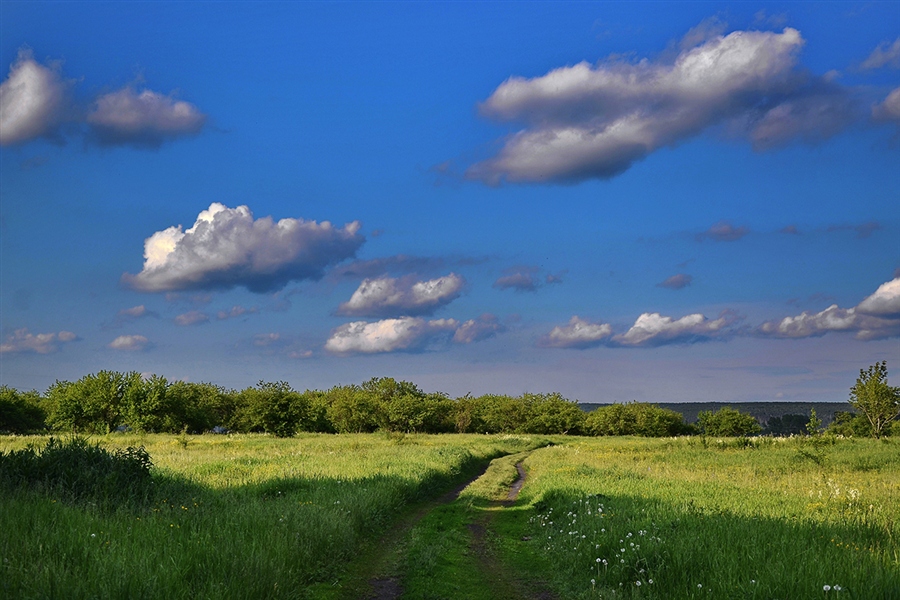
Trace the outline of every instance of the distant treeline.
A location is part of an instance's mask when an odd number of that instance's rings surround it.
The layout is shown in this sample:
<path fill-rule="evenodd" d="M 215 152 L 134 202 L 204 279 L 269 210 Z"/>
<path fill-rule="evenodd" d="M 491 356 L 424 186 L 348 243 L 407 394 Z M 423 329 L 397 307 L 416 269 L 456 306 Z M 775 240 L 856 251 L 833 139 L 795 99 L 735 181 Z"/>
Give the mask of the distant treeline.
<path fill-rule="evenodd" d="M 805 433 L 810 418 L 802 415 L 786 415 L 775 422 L 770 418 L 766 432 L 754 417 L 727 407 L 699 413 L 697 424 L 687 424 L 681 413 L 652 404 L 636 402 L 603 406 L 586 413 L 578 404 L 556 393 L 542 394 L 465 396 L 454 399 L 443 393 L 425 393 L 413 383 L 387 378 L 373 378 L 360 385 L 339 385 L 325 391 L 314 390 L 296 391 L 287 382 L 266 382 L 241 390 L 228 390 L 210 383 L 169 382 L 161 376 L 144 377 L 135 372 L 100 371 L 75 381 L 57 381 L 43 394 L 0 386 L 0 432 L 21 434 L 51 431 L 98 433 L 126 430 L 152 433 L 261 432 L 287 437 L 299 432 L 360 433 L 379 431 L 413 433 L 500 433 L 667 436 L 698 434 L 725 436 Z M 831 425 L 845 427 L 839 433 L 865 435 L 864 422 L 849 412 Z"/>

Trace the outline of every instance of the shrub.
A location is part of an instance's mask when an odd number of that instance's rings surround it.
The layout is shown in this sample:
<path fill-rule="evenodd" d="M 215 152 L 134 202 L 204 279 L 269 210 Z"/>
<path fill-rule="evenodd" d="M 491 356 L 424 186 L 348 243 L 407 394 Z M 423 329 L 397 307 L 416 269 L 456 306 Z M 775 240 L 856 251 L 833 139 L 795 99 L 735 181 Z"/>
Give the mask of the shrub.
<path fill-rule="evenodd" d="M 621 435 L 635 435 L 647 437 L 662 437 L 679 435 L 692 432 L 692 428 L 684 423 L 683 417 L 680 413 L 651 404 L 645 403 L 632 402 L 625 404 L 616 404 L 600 407 L 588 414 L 585 423 L 585 429 L 592 435 L 610 436 Z"/>
<path fill-rule="evenodd" d="M 40 396 L 34 391 L 23 393 L 4 385 L 0 387 L 0 433 L 25 434 L 39 431 L 46 428 L 46 413 L 40 405 Z"/>
<path fill-rule="evenodd" d="M 762 428 L 752 415 L 742 413 L 735 409 L 726 406 L 715 412 L 709 411 L 701 411 L 698 415 L 698 426 L 704 435 L 737 437 L 753 435 L 761 432 Z"/>
<path fill-rule="evenodd" d="M 0 488 L 9 491 L 20 489 L 32 490 L 71 502 L 95 504 L 99 507 L 108 509 L 123 504 L 136 503 L 148 498 L 152 485 L 150 470 L 152 466 L 151 458 L 143 447 L 130 447 L 110 452 L 96 444 L 91 444 L 86 438 L 74 436 L 63 441 L 51 437 L 44 448 L 39 451 L 32 447 L 0 454 Z"/>

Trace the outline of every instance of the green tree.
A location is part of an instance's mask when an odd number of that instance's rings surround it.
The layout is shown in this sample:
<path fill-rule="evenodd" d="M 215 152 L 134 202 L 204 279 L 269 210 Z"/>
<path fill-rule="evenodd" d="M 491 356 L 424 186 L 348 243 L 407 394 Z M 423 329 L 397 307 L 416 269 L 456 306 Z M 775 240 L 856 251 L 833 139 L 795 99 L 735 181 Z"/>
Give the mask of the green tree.
<path fill-rule="evenodd" d="M 57 382 L 48 389 L 48 403 L 51 407 L 50 423 L 54 428 L 73 431 L 81 431 L 91 433 L 107 433 L 113 430 L 121 423 L 125 397 L 130 385 L 141 377 L 135 373 L 122 374 L 114 371 L 100 371 L 96 374 L 87 375 L 75 382 Z"/>
<path fill-rule="evenodd" d="M 698 426 L 703 434 L 715 436 L 744 436 L 756 434 L 762 431 L 762 427 L 752 415 L 742 413 L 735 409 L 726 406 L 715 412 L 709 411 L 701 411 L 698 415 Z"/>
<path fill-rule="evenodd" d="M 850 390 L 850 397 L 849 402 L 856 410 L 865 415 L 871 426 L 872 435 L 877 438 L 882 437 L 889 425 L 900 413 L 900 387 L 890 386 L 887 382 L 887 370 L 886 361 L 877 362 L 866 370 L 860 369 L 860 375 L 855 384 Z"/>
<path fill-rule="evenodd" d="M 657 437 L 674 436 L 692 432 L 691 428 L 683 422 L 683 414 L 648 403 L 631 402 L 626 404 L 615 404 L 599 407 L 587 415 L 585 425 L 586 431 L 594 435 L 636 435 L 648 437 Z"/>
<path fill-rule="evenodd" d="M 37 391 L 21 392 L 4 384 L 0 389 L 0 432 L 22 434 L 37 432 L 46 428 L 46 413 L 41 405 L 41 398 Z"/>

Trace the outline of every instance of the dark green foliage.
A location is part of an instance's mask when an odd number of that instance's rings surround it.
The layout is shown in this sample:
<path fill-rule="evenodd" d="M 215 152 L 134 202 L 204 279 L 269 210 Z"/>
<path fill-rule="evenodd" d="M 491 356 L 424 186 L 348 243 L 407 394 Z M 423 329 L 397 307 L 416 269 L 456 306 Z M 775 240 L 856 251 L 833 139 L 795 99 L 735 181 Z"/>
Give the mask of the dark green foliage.
<path fill-rule="evenodd" d="M 850 391 L 850 404 L 867 418 L 871 427 L 871 433 L 874 437 L 879 438 L 889 431 L 890 423 L 900 415 L 900 387 L 888 386 L 886 361 L 878 362 L 864 370 L 860 369 L 860 375 L 855 384 Z"/>
<path fill-rule="evenodd" d="M 703 434 L 714 436 L 728 436 L 735 437 L 753 435 L 761 432 L 762 428 L 754 417 L 740 412 L 730 407 L 724 407 L 715 412 L 703 411 L 698 415 L 698 426 Z"/>
<path fill-rule="evenodd" d="M 775 436 L 786 436 L 802 434 L 807 432 L 807 426 L 811 419 L 805 415 L 793 414 L 786 414 L 780 417 L 773 417 L 768 420 L 762 433 Z"/>
<path fill-rule="evenodd" d="M 35 391 L 26 392 L 22 393 L 5 385 L 0 387 L 0 433 L 23 434 L 38 432 L 46 428 L 45 422 L 46 414 L 41 405 L 40 395 Z"/>
<path fill-rule="evenodd" d="M 693 432 L 692 428 L 685 424 L 681 414 L 670 410 L 661 408 L 653 404 L 633 402 L 625 404 L 617 404 L 601 407 L 588 414 L 585 424 L 586 431 L 593 435 L 635 435 L 649 437 L 660 437 L 681 435 Z"/>
<path fill-rule="evenodd" d="M 872 436 L 871 425 L 864 415 L 851 412 L 838 411 L 835 415 L 835 419 L 827 429 L 827 432 L 836 435 L 842 435 L 846 437 L 868 437 Z"/>
<path fill-rule="evenodd" d="M 248 388 L 240 392 L 237 398 L 238 412 L 235 425 L 241 430 L 255 432 L 271 433 L 279 437 L 289 437 L 301 430 L 307 431 L 309 402 L 307 396 L 296 391 L 286 382 L 269 382 L 259 381 L 257 388 Z"/>
<path fill-rule="evenodd" d="M 110 509 L 122 504 L 136 503 L 147 499 L 152 488 L 151 469 L 152 463 L 149 455 L 143 447 L 130 447 L 110 452 L 96 444 L 91 444 L 86 438 L 74 436 L 63 441 L 51 437 L 43 449 L 37 450 L 33 447 L 7 453 L 0 453 L 0 488 L 8 492 L 21 489 L 37 491 L 57 499 L 78 503 L 89 503 L 104 509 Z"/>

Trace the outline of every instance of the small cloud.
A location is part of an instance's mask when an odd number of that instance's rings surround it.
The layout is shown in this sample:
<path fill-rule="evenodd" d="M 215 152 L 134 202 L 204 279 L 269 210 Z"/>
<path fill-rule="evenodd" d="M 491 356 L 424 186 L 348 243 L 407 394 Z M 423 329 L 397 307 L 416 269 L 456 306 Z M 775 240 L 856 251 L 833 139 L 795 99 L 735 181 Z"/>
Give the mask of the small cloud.
<path fill-rule="evenodd" d="M 827 227 L 827 232 L 854 231 L 858 239 L 864 239 L 869 237 L 876 231 L 882 229 L 882 226 L 877 222 L 872 221 L 856 225 L 835 225 Z"/>
<path fill-rule="evenodd" d="M 120 310 L 116 315 L 115 320 L 110 324 L 104 324 L 102 328 L 120 327 L 126 323 L 130 323 L 143 318 L 158 318 L 159 314 L 154 311 L 148 309 L 144 304 Z"/>
<path fill-rule="evenodd" d="M 279 343 L 281 339 L 281 335 L 278 333 L 268 333 L 264 334 L 258 334 L 253 337 L 253 345 L 259 347 L 267 347 Z"/>
<path fill-rule="evenodd" d="M 459 325 L 455 319 L 426 320 L 418 317 L 403 317 L 395 319 L 387 319 L 370 323 L 363 321 L 347 323 L 335 329 L 325 345 L 325 349 L 329 352 L 343 355 L 360 353 L 365 354 L 384 353 L 400 351 L 407 352 L 419 352 L 438 342 L 445 341 L 453 336 Z"/>
<path fill-rule="evenodd" d="M 129 86 L 118 91 L 101 96 L 96 101 L 94 108 L 87 116 L 86 120 L 96 141 L 102 145 L 131 145 L 141 147 L 158 148 L 163 142 L 185 136 L 198 134 L 206 122 L 206 116 L 198 111 L 196 107 L 188 102 L 175 100 L 172 96 L 166 96 L 150 90 L 136 91 Z"/>
<path fill-rule="evenodd" d="M 115 350 L 137 352 L 147 350 L 150 346 L 150 342 L 145 336 L 139 335 L 125 335 L 116 337 L 108 346 L 108 347 Z"/>
<path fill-rule="evenodd" d="M 311 358 L 314 354 L 312 350 L 299 350 L 295 351 L 290 351 L 287 356 L 292 359 L 304 359 Z"/>
<path fill-rule="evenodd" d="M 545 283 L 549 285 L 554 284 L 559 284 L 563 283 L 563 277 L 565 274 L 565 272 L 561 272 L 556 274 L 550 274 L 546 275 L 545 279 Z"/>
<path fill-rule="evenodd" d="M 689 286 L 692 282 L 693 278 L 690 274 L 679 273 L 668 278 L 655 286 L 674 290 L 679 290 Z"/>
<path fill-rule="evenodd" d="M 20 49 L 17 59 L 12 65 L 8 77 L 0 86 L 0 145 L 6 146 L 24 143 L 39 138 L 54 138 L 58 136 L 58 129 L 66 116 L 70 84 L 62 79 L 59 69 L 55 66 L 45 66 L 35 61 L 31 51 L 27 49 Z"/>
<path fill-rule="evenodd" d="M 209 321 L 209 316 L 205 313 L 196 310 L 194 311 L 190 311 L 176 316 L 174 320 L 177 325 L 182 326 L 190 326 L 205 323 Z"/>
<path fill-rule="evenodd" d="M 5 339 L 0 345 L 0 354 L 13 353 L 25 353 L 50 354 L 58 351 L 61 344 L 75 341 L 79 338 L 74 333 L 67 331 L 61 331 L 57 333 L 45 333 L 33 334 L 29 332 L 27 328 L 21 328 L 16 330 Z"/>
<path fill-rule="evenodd" d="M 458 343 L 467 344 L 488 339 L 495 336 L 498 333 L 505 331 L 505 327 L 499 323 L 497 316 L 486 312 L 477 319 L 471 319 L 466 321 L 460 325 L 454 334 L 453 338 L 453 342 Z"/>
<path fill-rule="evenodd" d="M 365 239 L 357 233 L 361 225 L 354 221 L 339 229 L 326 221 L 321 223 L 290 218 L 274 221 L 270 216 L 255 220 L 247 205 L 231 209 L 219 203 L 214 203 L 199 214 L 193 226 L 185 231 L 178 225 L 155 233 L 145 240 L 143 271 L 135 275 L 124 273 L 122 283 L 130 288 L 146 292 L 228 289 L 243 286 L 253 292 L 268 292 L 278 290 L 291 281 L 321 278 L 327 268 L 354 255 Z"/>
<path fill-rule="evenodd" d="M 884 101 L 873 106 L 872 111 L 872 117 L 874 121 L 879 122 L 900 124 L 900 86 L 890 92 Z"/>
<path fill-rule="evenodd" d="M 258 308 L 256 307 L 246 308 L 242 306 L 236 305 L 227 311 L 223 310 L 217 312 L 217 320 L 225 320 L 240 317 L 246 315 L 254 314 L 258 312 Z"/>
<path fill-rule="evenodd" d="M 706 231 L 696 236 L 697 241 L 702 241 L 706 239 L 723 242 L 737 241 L 749 233 L 749 229 L 743 226 L 735 227 L 727 221 L 720 221 L 712 226 Z"/>
<path fill-rule="evenodd" d="M 887 66 L 895 69 L 900 68 L 900 37 L 892 42 L 884 41 L 876 47 L 866 60 L 860 64 L 860 69 L 865 70 L 869 70 L 881 68 Z"/>
<path fill-rule="evenodd" d="M 732 311 L 723 311 L 716 320 L 711 320 L 698 313 L 685 316 L 679 319 L 663 316 L 659 313 L 645 313 L 639 316 L 632 327 L 626 333 L 615 335 L 612 341 L 619 345 L 628 346 L 657 346 L 671 344 L 703 342 L 727 337 L 735 334 L 731 326 L 742 320 Z"/>
<path fill-rule="evenodd" d="M 779 230 L 779 233 L 794 235 L 799 235 L 800 233 L 799 229 L 795 225 L 791 224 L 793 225 L 788 225 Z"/>
<path fill-rule="evenodd" d="M 20 169 L 24 171 L 35 169 L 40 167 L 44 165 L 49 161 L 49 157 L 41 155 L 37 155 L 32 157 L 25 160 L 20 163 Z"/>
<path fill-rule="evenodd" d="M 539 339 L 537 343 L 538 347 L 559 348 L 571 348 L 584 349 L 600 345 L 609 339 L 612 334 L 612 327 L 607 323 L 593 323 L 576 316 L 571 318 L 567 326 L 556 326 L 547 334 Z"/>
<path fill-rule="evenodd" d="M 497 289 L 504 290 L 511 289 L 518 292 L 535 292 L 541 287 L 543 283 L 550 284 L 555 284 L 562 283 L 562 278 L 565 272 L 561 272 L 557 274 L 547 274 L 543 282 L 539 276 L 540 269 L 537 267 L 520 265 L 504 270 L 504 274 L 493 283 L 493 287 Z"/>
<path fill-rule="evenodd" d="M 338 315 L 377 317 L 431 315 L 438 309 L 448 304 L 460 296 L 465 284 L 465 279 L 453 272 L 448 275 L 427 281 L 417 281 L 411 276 L 397 279 L 388 277 L 373 279 L 365 279 L 347 302 L 341 304 L 337 311 Z"/>

